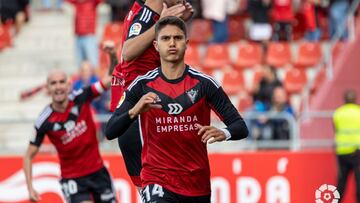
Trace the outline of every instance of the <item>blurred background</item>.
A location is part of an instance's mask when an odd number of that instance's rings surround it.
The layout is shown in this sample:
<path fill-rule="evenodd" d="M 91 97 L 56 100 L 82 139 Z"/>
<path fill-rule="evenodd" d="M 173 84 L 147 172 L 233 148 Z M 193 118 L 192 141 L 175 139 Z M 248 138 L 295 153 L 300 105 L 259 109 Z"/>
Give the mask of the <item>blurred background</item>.
<path fill-rule="evenodd" d="M 359 0 L 189 0 L 195 9 L 194 18 L 188 23 L 189 43 L 186 54 L 186 63 L 214 77 L 220 82 L 232 101 L 246 121 L 251 134 L 245 141 L 217 143 L 208 147 L 212 169 L 213 202 L 225 203 L 230 202 L 312 202 L 316 200 L 315 191 L 323 184 L 336 185 L 336 159 L 332 118 L 334 110 L 343 104 L 343 94 L 346 89 L 354 89 L 360 96 L 360 42 Z M 74 6 L 67 1 L 57 0 L 0 0 L 0 177 L 0 202 L 26 202 L 27 194 L 21 169 L 21 160 L 33 131 L 33 123 L 41 111 L 50 101 L 44 88 L 48 71 L 54 68 L 61 68 L 71 75 L 74 89 L 90 84 L 107 72 L 110 61 L 106 53 L 101 50 L 102 44 L 109 39 L 115 43 L 119 58 L 121 51 L 122 22 L 134 1 L 128 0 L 105 0 L 96 7 L 95 46 L 90 59 L 77 58 Z M 101 149 L 115 180 L 119 202 L 140 202 L 126 175 L 117 142 L 104 140 L 103 127 L 109 117 L 109 93 L 93 103 L 93 110 L 98 122 L 98 134 Z M 41 147 L 42 156 L 36 160 L 40 163 L 57 163 L 56 151 L 48 140 Z M 42 202 L 63 202 L 60 191 L 56 183 L 53 189 L 44 187 Z M 345 202 L 355 202 L 354 181 L 349 181 Z M 42 176 L 59 177 L 59 171 L 50 167 Z M 223 125 L 214 113 L 212 123 L 217 126 Z M 38 171 L 45 166 L 39 165 Z"/>

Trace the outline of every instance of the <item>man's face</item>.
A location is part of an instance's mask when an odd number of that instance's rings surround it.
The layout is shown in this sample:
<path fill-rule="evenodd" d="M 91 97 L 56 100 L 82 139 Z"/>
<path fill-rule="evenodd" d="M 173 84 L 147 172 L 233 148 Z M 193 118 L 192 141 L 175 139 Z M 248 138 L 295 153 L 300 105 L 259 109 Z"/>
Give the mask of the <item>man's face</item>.
<path fill-rule="evenodd" d="M 184 33 L 181 29 L 176 26 L 172 25 L 168 25 L 163 28 L 160 31 L 158 35 L 156 40 L 154 41 L 154 45 L 155 47 L 158 51 L 162 60 L 169 62 L 175 63 L 180 61 L 184 59 L 184 56 L 188 40 L 186 38 Z"/>
<path fill-rule="evenodd" d="M 52 101 L 55 103 L 62 103 L 66 101 L 71 88 L 70 85 L 70 84 L 65 73 L 61 72 L 52 72 L 48 77 L 47 84 L 47 88 L 48 92 L 52 98 Z"/>
<path fill-rule="evenodd" d="M 173 5 L 180 4 L 184 4 L 185 1 L 183 0 L 164 0 L 164 1 L 168 7 L 175 6 Z"/>

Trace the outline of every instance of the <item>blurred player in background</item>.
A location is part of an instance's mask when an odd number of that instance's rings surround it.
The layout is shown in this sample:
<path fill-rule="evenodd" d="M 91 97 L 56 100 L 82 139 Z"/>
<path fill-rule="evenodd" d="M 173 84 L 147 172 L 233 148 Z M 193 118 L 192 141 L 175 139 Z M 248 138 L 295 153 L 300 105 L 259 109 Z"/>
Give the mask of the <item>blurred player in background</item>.
<path fill-rule="evenodd" d="M 112 203 L 116 201 L 111 179 L 109 174 L 103 163 L 99 151 L 94 120 L 90 110 L 90 106 L 93 99 L 99 96 L 110 87 L 111 79 L 110 73 L 100 80 L 90 86 L 76 90 L 69 94 L 71 90 L 71 85 L 68 77 L 64 71 L 60 70 L 53 70 L 48 74 L 47 81 L 47 89 L 52 99 L 51 104 L 46 107 L 37 120 L 35 124 L 35 135 L 30 141 L 28 148 L 24 157 L 24 168 L 30 201 L 39 201 L 40 197 L 33 186 L 32 181 L 32 161 L 38 152 L 45 135 L 47 135 L 50 140 L 55 146 L 60 160 L 61 174 L 61 184 L 63 193 L 67 201 L 72 203 L 77 202 L 104 202 Z"/>
<path fill-rule="evenodd" d="M 148 0 L 144 1 L 136 0 L 124 21 L 124 32 L 122 36 L 122 51 L 120 63 L 114 68 L 111 92 L 111 110 L 114 111 L 120 100 L 121 95 L 129 85 L 137 76 L 142 75 L 160 65 L 159 55 L 152 44 L 155 37 L 155 33 L 154 24 L 160 19 L 166 16 L 177 16 L 188 20 L 192 15 L 193 11 L 191 5 L 183 0 Z M 134 122 L 123 136 L 119 137 L 118 141 L 125 163 L 129 175 L 132 181 L 138 188 L 141 187 L 140 175 L 141 167 L 141 150 L 142 146 L 139 133 L 139 127 L 137 122 Z"/>
<path fill-rule="evenodd" d="M 109 140 L 122 135 L 135 120 L 139 117 L 140 128 L 144 146 L 142 153 L 142 169 L 141 174 L 142 188 L 141 195 L 144 203 L 156 202 L 161 203 L 210 203 L 210 170 L 207 152 L 207 144 L 227 140 L 237 140 L 247 137 L 248 130 L 244 121 L 223 90 L 214 79 L 185 65 L 184 58 L 187 43 L 185 23 L 179 18 L 172 16 L 160 19 L 155 28 L 156 38 L 154 42 L 155 48 L 160 54 L 161 66 L 134 80 L 124 94 L 119 106 L 109 121 L 106 128 L 106 135 Z M 222 129 L 210 126 L 210 114 L 211 108 L 219 115 L 227 127 Z"/>
<path fill-rule="evenodd" d="M 337 109 L 334 114 L 333 119 L 335 129 L 335 133 L 336 151 L 338 162 L 338 183 L 337 188 L 342 198 L 343 197 L 348 177 L 351 171 L 354 171 L 355 176 L 356 188 L 357 202 L 360 202 L 360 106 L 356 104 L 357 96 L 355 91 L 351 90 L 347 90 L 344 95 L 344 100 L 345 104 Z"/>

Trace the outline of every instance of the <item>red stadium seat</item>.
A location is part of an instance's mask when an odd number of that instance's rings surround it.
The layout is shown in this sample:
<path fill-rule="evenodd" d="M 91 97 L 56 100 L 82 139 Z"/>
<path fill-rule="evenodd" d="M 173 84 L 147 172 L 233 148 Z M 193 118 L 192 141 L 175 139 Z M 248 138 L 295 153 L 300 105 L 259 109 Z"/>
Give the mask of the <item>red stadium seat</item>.
<path fill-rule="evenodd" d="M 238 107 L 237 108 L 239 112 L 243 112 L 249 109 L 253 106 L 253 98 L 249 95 L 244 92 L 242 92 L 241 94 L 240 92 L 239 99 Z"/>
<path fill-rule="evenodd" d="M 261 64 L 262 60 L 262 50 L 259 44 L 253 43 L 239 43 L 237 57 L 236 61 L 232 65 L 236 68 L 247 68 L 252 67 L 256 65 Z"/>
<path fill-rule="evenodd" d="M 192 21 L 189 34 L 189 39 L 190 43 L 205 43 L 209 41 L 211 39 L 212 35 L 212 25 L 210 21 L 201 19 L 196 19 Z"/>
<path fill-rule="evenodd" d="M 260 65 L 260 67 L 256 68 L 253 69 L 253 73 L 250 89 L 248 91 L 252 93 L 253 92 L 254 92 L 256 85 L 257 87 L 263 77 L 264 73 L 263 69 Z"/>
<path fill-rule="evenodd" d="M 122 38 L 123 28 L 123 24 L 121 23 L 109 23 L 105 25 L 104 31 L 102 39 L 102 41 L 109 40 L 114 41 L 116 46 L 120 46 L 121 38 Z"/>
<path fill-rule="evenodd" d="M 307 82 L 307 78 L 306 73 L 304 69 L 294 68 L 290 68 L 286 70 L 285 75 L 283 82 L 284 86 L 287 91 L 287 92 L 292 94 L 301 92 L 303 88 Z"/>
<path fill-rule="evenodd" d="M 10 23 L 8 24 L 0 25 L 0 51 L 4 49 L 4 48 L 11 47 L 12 45 L 12 38 L 10 33 L 10 29 L 12 25 Z"/>
<path fill-rule="evenodd" d="M 185 63 L 189 65 L 197 68 L 201 67 L 201 59 L 200 54 L 198 48 L 198 46 L 194 44 L 189 44 L 187 47 L 185 54 Z"/>
<path fill-rule="evenodd" d="M 229 95 L 235 95 L 239 93 L 240 91 L 244 89 L 244 81 L 243 72 L 241 71 L 236 70 L 232 69 L 229 69 L 224 72 L 224 73 L 222 81 L 222 87 L 223 87 L 225 92 Z"/>
<path fill-rule="evenodd" d="M 322 58 L 322 54 L 321 47 L 319 43 L 303 42 L 301 44 L 300 42 L 298 49 L 297 58 L 295 61 L 294 65 L 297 67 L 308 67 L 316 65 L 320 63 Z"/>
<path fill-rule="evenodd" d="M 289 43 L 282 43 L 272 42 L 268 44 L 268 48 L 266 58 L 266 63 L 270 65 L 278 68 L 279 67 L 283 67 L 283 66 L 291 63 L 291 57 L 292 59 L 291 52 L 291 51 Z"/>
<path fill-rule="evenodd" d="M 230 64 L 230 58 L 228 48 L 229 47 L 225 44 L 210 44 L 207 48 L 207 52 L 202 65 L 203 69 L 206 70 L 213 71 L 211 70 L 219 69 L 223 68 Z"/>

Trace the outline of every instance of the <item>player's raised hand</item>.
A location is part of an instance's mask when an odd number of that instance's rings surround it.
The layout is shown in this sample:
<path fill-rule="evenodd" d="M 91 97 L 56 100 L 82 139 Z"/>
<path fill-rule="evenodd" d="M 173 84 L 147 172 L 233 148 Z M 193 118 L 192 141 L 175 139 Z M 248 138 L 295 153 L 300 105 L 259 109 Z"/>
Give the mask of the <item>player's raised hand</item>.
<path fill-rule="evenodd" d="M 184 1 L 185 9 L 181 17 L 184 21 L 186 21 L 190 19 L 194 13 L 194 10 L 192 6 L 189 2 Z"/>
<path fill-rule="evenodd" d="M 152 92 L 150 92 L 142 96 L 135 106 L 131 109 L 129 111 L 130 118 L 133 118 L 137 116 L 142 113 L 149 111 L 152 107 L 153 108 L 161 109 L 162 107 L 160 103 L 161 101 L 158 96 L 158 95 Z"/>
<path fill-rule="evenodd" d="M 37 202 L 41 200 L 40 196 L 37 192 L 36 190 L 35 192 L 35 190 L 31 188 L 30 190 L 29 188 L 29 198 L 31 202 Z"/>
<path fill-rule="evenodd" d="M 181 17 L 186 9 L 185 5 L 183 4 L 177 4 L 173 6 L 169 7 L 164 3 L 163 4 L 163 9 L 160 16 L 160 19 L 167 16 L 172 16 Z"/>
<path fill-rule="evenodd" d="M 109 54 L 116 54 L 115 42 L 114 44 L 114 42 L 110 40 L 107 40 L 102 43 L 102 47 L 103 51 Z"/>
<path fill-rule="evenodd" d="M 196 128 L 197 126 L 199 130 L 198 133 L 198 135 L 202 136 L 201 139 L 202 142 L 211 144 L 215 142 L 220 142 L 225 140 L 226 138 L 225 133 L 221 130 L 215 127 L 211 126 L 203 126 L 199 124 L 196 124 Z"/>

